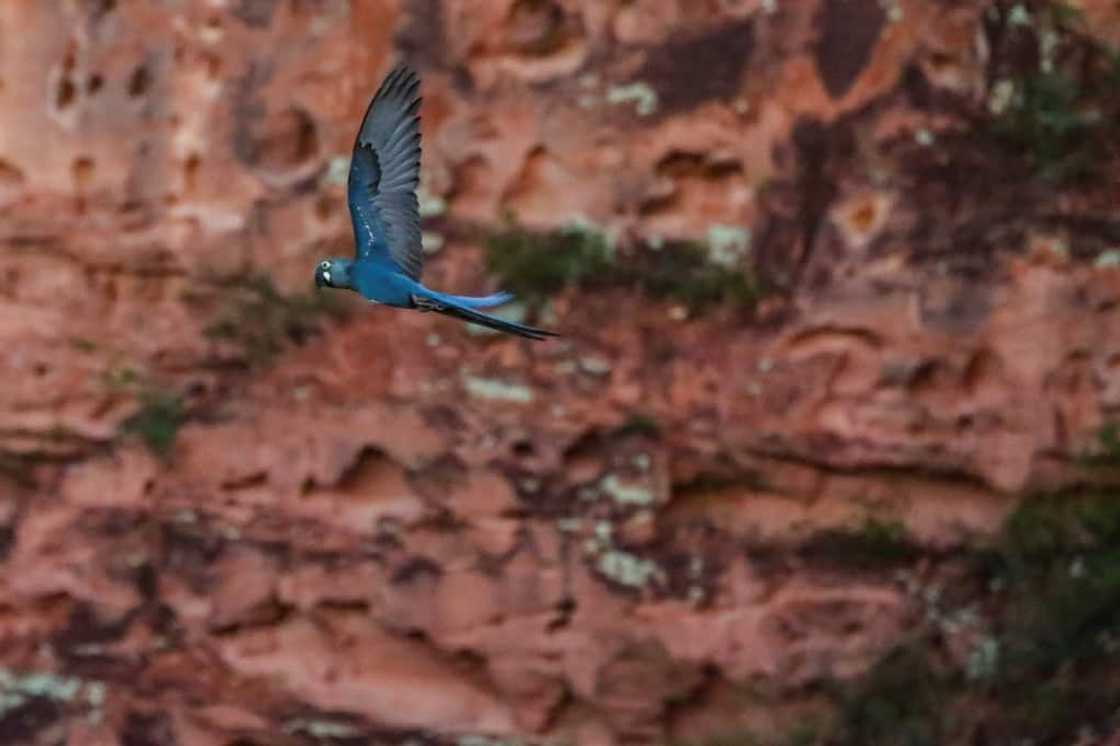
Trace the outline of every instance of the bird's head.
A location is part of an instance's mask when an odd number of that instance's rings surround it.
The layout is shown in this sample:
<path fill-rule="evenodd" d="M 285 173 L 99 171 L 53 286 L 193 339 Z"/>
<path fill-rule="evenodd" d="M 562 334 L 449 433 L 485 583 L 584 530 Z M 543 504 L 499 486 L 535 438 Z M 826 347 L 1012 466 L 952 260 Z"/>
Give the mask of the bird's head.
<path fill-rule="evenodd" d="M 328 258 L 319 262 L 315 271 L 315 282 L 317 287 L 346 288 L 350 287 L 349 276 L 350 261 L 344 259 Z"/>

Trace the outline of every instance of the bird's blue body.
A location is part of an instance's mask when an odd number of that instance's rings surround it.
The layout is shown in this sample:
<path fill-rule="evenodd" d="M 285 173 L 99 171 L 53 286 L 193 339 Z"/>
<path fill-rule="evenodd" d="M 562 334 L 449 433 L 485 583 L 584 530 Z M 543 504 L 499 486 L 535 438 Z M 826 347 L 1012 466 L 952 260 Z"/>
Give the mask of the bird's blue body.
<path fill-rule="evenodd" d="M 363 184 L 374 177 L 366 172 L 361 161 L 352 165 L 356 173 L 350 178 L 347 195 L 356 247 L 357 261 L 352 264 L 350 271 L 351 286 L 369 300 L 396 307 L 411 307 L 411 296 L 420 286 L 405 276 L 391 259 L 386 231 L 378 217 L 377 211 L 367 201 Z"/>
<path fill-rule="evenodd" d="M 486 315 L 479 311 L 508 302 L 514 296 L 503 292 L 481 297 L 451 295 L 426 288 L 420 281 L 423 260 L 416 189 L 419 179 L 420 149 L 418 79 L 408 68 L 398 66 L 388 75 L 369 106 L 355 142 L 348 181 L 347 198 L 351 214 L 356 249 L 354 259 L 334 258 L 321 261 L 315 272 L 316 285 L 354 290 L 367 300 L 393 307 L 437 312 L 508 333 L 541 340 L 556 333 Z"/>

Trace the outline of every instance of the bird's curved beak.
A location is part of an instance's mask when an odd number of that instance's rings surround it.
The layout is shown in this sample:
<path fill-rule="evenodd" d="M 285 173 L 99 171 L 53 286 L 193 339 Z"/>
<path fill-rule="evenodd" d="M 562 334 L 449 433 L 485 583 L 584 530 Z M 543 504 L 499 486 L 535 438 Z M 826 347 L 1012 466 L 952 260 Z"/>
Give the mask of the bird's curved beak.
<path fill-rule="evenodd" d="M 321 288 L 326 286 L 326 282 L 322 270 L 317 270 L 315 273 L 315 283 L 317 287 Z"/>

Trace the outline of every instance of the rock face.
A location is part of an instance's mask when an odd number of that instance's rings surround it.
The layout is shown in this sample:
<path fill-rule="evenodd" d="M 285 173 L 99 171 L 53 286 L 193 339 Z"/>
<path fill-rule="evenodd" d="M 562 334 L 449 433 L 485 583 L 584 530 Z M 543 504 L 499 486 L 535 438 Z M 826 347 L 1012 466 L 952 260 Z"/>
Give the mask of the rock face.
<path fill-rule="evenodd" d="M 954 554 L 994 536 L 1024 494 L 1082 481 L 1076 461 L 1120 407 L 1120 282 L 1114 146 L 1096 156 L 1111 172 L 1060 190 L 984 129 L 1027 57 L 1073 47 L 1041 4 L 843 0 L 732 2 L 581 0 L 85 0 L 0 3 L 0 538 L 0 742 L 88 744 L 493 743 L 522 737 L 584 744 L 649 743 L 745 728 L 772 735 L 822 709 L 821 682 L 857 680 L 932 613 L 929 589 L 947 582 Z M 340 302 L 351 312 L 341 320 L 305 298 L 316 259 L 351 250 L 343 187 L 353 131 L 380 76 L 400 57 L 423 73 L 424 196 L 431 285 L 471 292 L 491 289 L 478 236 L 512 213 L 528 230 L 587 224 L 620 246 L 696 239 L 769 290 L 753 313 L 727 307 L 701 314 L 621 288 L 569 288 L 550 299 L 547 313 L 566 338 L 544 345 L 474 334 L 451 321 Z M 870 565 L 819 550 L 824 536 L 859 535 L 869 524 L 903 531 L 916 555 Z M 1083 25 L 1105 44 L 1120 39 L 1116 3 L 1081 1 Z M 973 643 L 949 633 L 944 646 L 975 655 Z"/>

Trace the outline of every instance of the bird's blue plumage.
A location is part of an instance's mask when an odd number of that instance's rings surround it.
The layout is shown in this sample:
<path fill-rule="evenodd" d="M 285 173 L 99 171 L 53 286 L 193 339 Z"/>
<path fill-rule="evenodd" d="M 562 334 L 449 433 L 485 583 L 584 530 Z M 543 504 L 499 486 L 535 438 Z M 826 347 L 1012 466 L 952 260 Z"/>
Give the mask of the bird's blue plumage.
<path fill-rule="evenodd" d="M 502 331 L 534 339 L 543 339 L 556 333 L 482 314 L 480 310 L 509 302 L 514 296 L 503 292 L 481 297 L 456 296 L 429 289 L 420 283 L 423 264 L 419 210 L 417 195 L 421 154 L 419 78 L 408 68 L 400 65 L 390 72 L 368 106 L 355 140 L 348 181 L 347 195 L 355 241 L 355 259 L 330 258 L 319 263 L 315 275 L 317 285 L 355 290 L 370 301 L 401 308 L 434 311 Z"/>

